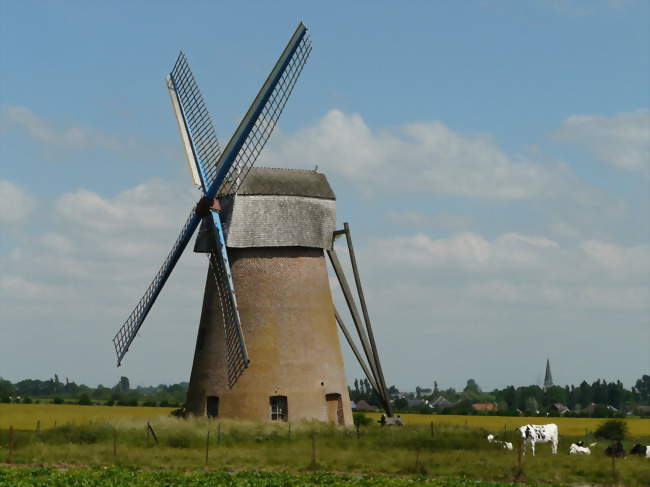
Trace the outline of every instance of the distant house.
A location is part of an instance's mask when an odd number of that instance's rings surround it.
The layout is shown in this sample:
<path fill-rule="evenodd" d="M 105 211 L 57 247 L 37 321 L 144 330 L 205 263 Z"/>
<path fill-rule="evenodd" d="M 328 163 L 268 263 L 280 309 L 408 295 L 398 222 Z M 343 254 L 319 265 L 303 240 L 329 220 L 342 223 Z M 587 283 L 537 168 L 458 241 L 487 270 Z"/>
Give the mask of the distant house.
<path fill-rule="evenodd" d="M 355 410 L 358 411 L 378 411 L 378 407 L 368 404 L 365 400 L 361 400 L 356 403 L 356 406 Z"/>
<path fill-rule="evenodd" d="M 454 406 L 454 404 L 446 399 L 446 398 L 442 396 L 437 396 L 434 400 L 430 402 L 430 406 L 434 408 L 438 408 L 442 409 L 446 408 L 450 408 Z"/>
<path fill-rule="evenodd" d="M 581 412 L 586 413 L 592 415 L 595 411 L 596 407 L 600 406 L 596 403 L 592 403 L 587 406 L 583 408 L 582 408 Z M 607 410 L 611 412 L 616 413 L 618 412 L 618 409 L 613 406 L 609 405 L 608 405 L 606 406 L 605 406 Z"/>
<path fill-rule="evenodd" d="M 482 412 L 497 411 L 498 408 L 496 403 L 474 403 L 473 405 L 472 403 L 472 408 L 476 411 Z"/>
<path fill-rule="evenodd" d="M 427 406 L 428 406 L 428 401 L 427 401 L 420 399 L 407 399 L 407 402 L 408 408 L 421 408 Z"/>
<path fill-rule="evenodd" d="M 561 403 L 554 403 L 550 408 L 562 415 L 563 415 L 571 410 L 566 406 Z"/>

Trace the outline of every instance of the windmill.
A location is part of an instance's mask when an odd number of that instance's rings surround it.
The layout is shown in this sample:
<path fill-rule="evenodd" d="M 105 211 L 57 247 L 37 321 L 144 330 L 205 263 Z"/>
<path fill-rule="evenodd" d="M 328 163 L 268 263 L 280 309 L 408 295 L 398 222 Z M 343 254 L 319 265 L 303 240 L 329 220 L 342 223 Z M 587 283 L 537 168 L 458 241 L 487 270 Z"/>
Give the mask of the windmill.
<path fill-rule="evenodd" d="M 195 231 L 200 227 L 194 250 L 208 254 L 209 266 L 187 404 L 188 411 L 196 415 L 239 417 L 276 420 L 304 418 L 328 419 L 343 425 L 352 423 L 336 324 L 338 323 L 389 416 L 391 411 L 354 256 L 348 224 L 343 230 L 335 230 L 335 197 L 324 175 L 313 171 L 269 170 L 252 168 L 276 124 L 312 49 L 306 27 L 300 23 L 226 147 L 222 151 L 209 115 L 184 53 L 180 54 L 166 81 L 190 172 L 203 195 L 190 214 L 170 252 L 148 288 L 113 340 L 119 367 L 147 315 Z M 354 321 L 368 365 L 364 361 L 338 312 L 333 307 L 324 261 L 324 252 L 328 253 Z M 345 234 L 364 318 L 362 322 L 332 242 Z M 249 348 L 255 352 L 251 362 Z"/>

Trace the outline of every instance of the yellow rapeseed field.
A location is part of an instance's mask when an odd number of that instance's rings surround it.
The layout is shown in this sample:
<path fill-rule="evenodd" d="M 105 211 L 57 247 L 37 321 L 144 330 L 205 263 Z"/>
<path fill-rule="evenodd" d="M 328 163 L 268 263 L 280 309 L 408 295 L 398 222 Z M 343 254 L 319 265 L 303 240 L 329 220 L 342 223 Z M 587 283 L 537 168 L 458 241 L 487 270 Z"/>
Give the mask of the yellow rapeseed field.
<path fill-rule="evenodd" d="M 504 430 L 512 429 L 525 424 L 539 424 L 554 423 L 558 425 L 559 433 L 571 436 L 579 436 L 596 430 L 600 424 L 607 420 L 600 418 L 574 418 L 552 417 L 548 418 L 532 417 L 471 416 L 446 415 L 401 414 L 404 424 L 429 424 L 433 421 L 434 425 L 439 424 L 464 425 L 471 427 L 481 427 L 497 433 Z M 627 423 L 629 434 L 634 437 L 650 437 L 650 419 L 631 418 L 633 419 L 622 419 Z M 371 412 L 370 416 L 378 419 L 380 414 Z"/>
<path fill-rule="evenodd" d="M 52 428 L 55 424 L 60 425 L 68 423 L 79 424 L 87 423 L 91 421 L 112 420 L 142 420 L 146 421 L 161 416 L 168 416 L 174 408 L 152 407 L 105 406 L 58 405 L 51 404 L 0 404 L 0 429 L 7 429 L 10 425 L 17 429 L 35 429 L 38 420 L 42 429 Z"/>
<path fill-rule="evenodd" d="M 127 420 L 146 421 L 168 416 L 173 408 L 151 407 L 59 405 L 49 404 L 0 404 L 0 429 L 7 429 L 10 425 L 17 429 L 35 429 L 38 420 L 42 430 L 67 423 L 80 424 L 96 421 L 122 421 Z M 401 414 L 406 425 L 413 424 L 445 424 L 484 428 L 497 433 L 504 430 L 511 430 L 524 424 L 543 424 L 552 422 L 557 424 L 561 435 L 578 436 L 594 431 L 605 420 L 601 418 L 557 418 L 478 416 L 441 415 Z M 628 425 L 630 435 L 634 437 L 650 437 L 650 419 L 635 419 L 623 419 Z M 379 419 L 380 413 L 369 413 L 370 417 Z"/>

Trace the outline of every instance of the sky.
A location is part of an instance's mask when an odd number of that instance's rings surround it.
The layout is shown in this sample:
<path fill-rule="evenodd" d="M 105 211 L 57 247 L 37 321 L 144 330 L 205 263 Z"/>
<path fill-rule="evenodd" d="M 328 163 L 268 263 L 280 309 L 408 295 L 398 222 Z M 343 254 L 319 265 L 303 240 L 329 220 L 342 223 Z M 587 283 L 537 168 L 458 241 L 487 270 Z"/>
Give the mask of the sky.
<path fill-rule="evenodd" d="M 186 250 L 121 366 L 117 368 L 111 339 L 153 278 L 199 194 L 188 173 L 164 81 L 180 50 L 186 53 L 224 146 L 300 20 L 310 29 L 313 53 L 257 166 L 303 168 L 324 171 L 336 193 L 338 225 L 349 221 L 386 380 L 402 390 L 433 386 L 462 388 L 470 377 L 486 390 L 507 385 L 541 384 L 547 357 L 557 384 L 576 384 L 583 380 L 621 380 L 628 387 L 650 369 L 650 7 L 647 1 L 564 0 L 397 2 L 109 2 L 0 0 L 0 376 L 9 379 L 64 377 L 91 385 L 113 385 L 124 374 L 135 384 L 173 383 L 189 379 L 207 266 L 205 257 Z M 344 344 L 347 380 L 362 375 Z"/>

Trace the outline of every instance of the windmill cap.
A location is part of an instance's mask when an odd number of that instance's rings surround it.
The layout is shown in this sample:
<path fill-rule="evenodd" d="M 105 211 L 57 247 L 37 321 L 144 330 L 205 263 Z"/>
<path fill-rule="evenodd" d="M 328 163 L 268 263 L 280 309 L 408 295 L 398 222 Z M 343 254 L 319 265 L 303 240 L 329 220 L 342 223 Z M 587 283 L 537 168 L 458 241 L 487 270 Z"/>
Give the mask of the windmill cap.
<path fill-rule="evenodd" d="M 252 168 L 247 175 L 238 190 L 236 196 L 263 195 L 292 196 L 297 196 L 335 200 L 336 196 L 323 173 L 311 170 L 269 168 Z"/>

